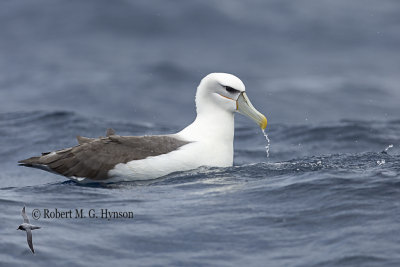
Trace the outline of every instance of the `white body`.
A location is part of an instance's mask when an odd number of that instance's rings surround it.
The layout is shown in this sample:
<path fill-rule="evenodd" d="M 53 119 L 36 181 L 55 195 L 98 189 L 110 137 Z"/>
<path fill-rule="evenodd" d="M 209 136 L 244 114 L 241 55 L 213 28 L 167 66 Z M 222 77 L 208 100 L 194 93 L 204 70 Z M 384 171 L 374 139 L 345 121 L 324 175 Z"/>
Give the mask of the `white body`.
<path fill-rule="evenodd" d="M 154 157 L 149 157 L 145 159 L 132 161 L 125 164 L 119 164 L 113 169 L 109 171 L 109 175 L 113 177 L 106 181 L 113 182 L 135 180 L 143 180 L 152 179 L 166 175 L 173 172 L 195 169 L 201 166 L 208 166 L 225 167 L 232 166 L 233 162 L 234 114 L 219 114 L 214 117 L 213 121 L 205 120 L 198 116 L 195 121 L 175 136 L 192 143 L 182 146 L 177 150 L 172 152 Z M 223 127 L 220 126 L 223 121 Z"/>

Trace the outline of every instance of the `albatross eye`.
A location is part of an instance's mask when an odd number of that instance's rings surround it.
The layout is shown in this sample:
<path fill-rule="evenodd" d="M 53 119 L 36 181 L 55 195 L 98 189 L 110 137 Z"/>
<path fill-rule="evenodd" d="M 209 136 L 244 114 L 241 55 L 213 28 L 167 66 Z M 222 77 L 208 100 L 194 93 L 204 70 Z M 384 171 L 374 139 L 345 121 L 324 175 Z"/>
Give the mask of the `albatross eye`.
<path fill-rule="evenodd" d="M 231 93 L 232 94 L 239 92 L 239 90 L 237 90 L 229 86 L 224 86 L 227 92 Z"/>

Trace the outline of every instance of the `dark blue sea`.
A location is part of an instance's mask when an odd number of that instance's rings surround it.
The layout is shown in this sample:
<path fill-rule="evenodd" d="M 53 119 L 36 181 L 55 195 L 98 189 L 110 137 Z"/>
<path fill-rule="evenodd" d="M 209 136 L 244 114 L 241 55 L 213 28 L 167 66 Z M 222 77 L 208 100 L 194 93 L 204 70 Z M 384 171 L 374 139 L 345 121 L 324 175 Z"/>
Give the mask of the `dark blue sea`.
<path fill-rule="evenodd" d="M 322 1 L 318 0 L 211 1 L 49 0 L 0 1 L 0 266 L 400 266 L 400 2 L 396 0 L 373 1 L 355 0 Z M 193 121 L 195 114 L 194 102 L 195 90 L 201 78 L 212 72 L 229 72 L 242 79 L 253 105 L 268 118 L 269 158 L 265 150 L 266 140 L 258 126 L 239 114 L 235 118 L 235 166 L 228 168 L 202 167 L 192 171 L 176 173 L 154 180 L 130 183 L 81 185 L 55 174 L 18 166 L 18 160 L 75 145 L 77 135 L 92 137 L 104 136 L 107 128 L 114 128 L 119 135 L 151 135 L 177 132 Z M 21 210 L 25 204 L 30 222 L 42 228 L 33 231 L 34 255 L 29 250 L 24 232 L 15 230 L 22 221 Z M 134 215 L 128 218 L 103 216 L 104 211 Z M 76 210 L 82 211 L 85 218 L 76 217 Z"/>

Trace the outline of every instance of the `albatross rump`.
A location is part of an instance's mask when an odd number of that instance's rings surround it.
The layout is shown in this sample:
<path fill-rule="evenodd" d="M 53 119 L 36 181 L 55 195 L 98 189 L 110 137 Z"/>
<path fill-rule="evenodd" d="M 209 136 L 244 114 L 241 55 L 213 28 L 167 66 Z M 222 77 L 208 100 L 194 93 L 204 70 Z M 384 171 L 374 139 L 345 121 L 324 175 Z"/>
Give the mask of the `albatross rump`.
<path fill-rule="evenodd" d="M 226 167 L 233 165 L 234 114 L 238 112 L 251 118 L 264 130 L 267 125 L 267 118 L 255 109 L 247 96 L 243 82 L 234 75 L 225 73 L 211 73 L 202 79 L 197 89 L 195 102 L 197 114 L 194 122 L 179 132 L 174 134 L 149 136 L 118 136 L 112 128 L 107 130 L 106 137 L 90 138 L 78 136 L 78 145 L 73 147 L 51 152 L 43 153 L 39 156 L 19 161 L 20 165 L 37 168 L 59 174 L 80 182 L 114 182 L 155 179 L 173 172 L 195 169 L 201 166 Z"/>

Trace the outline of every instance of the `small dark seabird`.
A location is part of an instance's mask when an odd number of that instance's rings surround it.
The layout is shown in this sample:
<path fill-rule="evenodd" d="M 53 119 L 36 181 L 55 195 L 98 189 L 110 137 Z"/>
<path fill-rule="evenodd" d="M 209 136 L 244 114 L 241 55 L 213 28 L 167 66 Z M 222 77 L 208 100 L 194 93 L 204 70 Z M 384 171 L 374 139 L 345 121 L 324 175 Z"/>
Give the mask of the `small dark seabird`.
<path fill-rule="evenodd" d="M 25 206 L 24 206 L 21 213 L 24 220 L 24 223 L 18 226 L 17 230 L 21 230 L 26 231 L 27 237 L 27 242 L 32 253 L 35 253 L 33 246 L 32 239 L 32 230 L 39 229 L 40 229 L 40 227 L 30 224 L 30 223 L 25 211 Z"/>
<path fill-rule="evenodd" d="M 233 165 L 234 113 L 239 112 L 254 120 L 264 130 L 267 125 L 267 119 L 253 107 L 245 91 L 245 87 L 242 81 L 234 75 L 223 73 L 212 73 L 203 78 L 197 89 L 196 96 L 196 106 L 197 116 L 194 122 L 176 134 L 152 136 L 118 136 L 111 128 L 107 132 L 106 137 L 95 138 L 77 137 L 79 145 L 61 150 L 44 153 L 40 156 L 27 159 L 18 162 L 23 166 L 34 167 L 59 174 L 80 182 L 109 182 L 145 180 L 157 178 L 173 172 L 195 169 L 201 166 L 226 167 Z"/>

